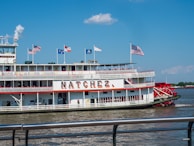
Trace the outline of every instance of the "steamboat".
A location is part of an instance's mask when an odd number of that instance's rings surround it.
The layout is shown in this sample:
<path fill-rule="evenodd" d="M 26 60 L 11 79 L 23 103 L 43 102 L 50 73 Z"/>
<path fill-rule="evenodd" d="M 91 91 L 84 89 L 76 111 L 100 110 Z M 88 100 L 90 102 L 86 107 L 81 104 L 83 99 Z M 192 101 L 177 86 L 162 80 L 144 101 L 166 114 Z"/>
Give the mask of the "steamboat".
<path fill-rule="evenodd" d="M 155 102 L 155 84 L 154 79 L 155 75 L 155 71 L 138 71 L 132 67 L 130 63 L 106 64 L 100 64 L 95 61 L 84 62 L 69 64 L 57 64 L 53 63 L 43 64 L 35 64 L 31 61 L 27 61 L 22 64 L 17 64 L 16 61 L 17 57 L 16 50 L 19 46 L 16 39 L 10 44 L 7 36 L 0 36 L 0 113 L 11 113 L 42 112 L 71 111 L 92 110 L 115 109 L 124 109 L 143 108 L 152 107 Z"/>

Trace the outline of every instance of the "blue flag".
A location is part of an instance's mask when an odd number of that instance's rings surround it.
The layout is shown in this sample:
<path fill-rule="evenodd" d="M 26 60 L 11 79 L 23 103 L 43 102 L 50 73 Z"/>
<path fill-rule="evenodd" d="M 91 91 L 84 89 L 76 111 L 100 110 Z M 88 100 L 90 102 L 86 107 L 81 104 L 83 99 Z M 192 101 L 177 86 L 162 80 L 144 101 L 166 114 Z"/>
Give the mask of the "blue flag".
<path fill-rule="evenodd" d="M 86 54 L 92 54 L 92 49 L 86 49 Z"/>
<path fill-rule="evenodd" d="M 62 49 L 58 49 L 58 54 L 64 54 L 64 50 Z"/>

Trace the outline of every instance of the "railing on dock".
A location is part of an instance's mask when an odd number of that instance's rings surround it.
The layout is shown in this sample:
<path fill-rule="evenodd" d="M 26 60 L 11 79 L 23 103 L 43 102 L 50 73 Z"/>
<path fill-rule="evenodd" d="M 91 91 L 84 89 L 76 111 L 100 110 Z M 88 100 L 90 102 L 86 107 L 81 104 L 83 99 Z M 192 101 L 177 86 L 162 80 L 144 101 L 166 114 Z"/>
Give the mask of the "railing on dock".
<path fill-rule="evenodd" d="M 113 146 L 116 146 L 117 140 L 117 138 L 116 140 L 118 134 L 129 133 L 139 133 L 148 132 L 167 131 L 186 130 L 187 132 L 187 138 L 183 139 L 188 141 L 188 146 L 192 146 L 192 136 L 194 117 L 180 117 L 178 118 L 165 118 L 143 119 L 128 119 L 114 120 L 92 121 L 70 122 L 58 123 L 36 124 L 20 124 L 0 125 L 0 133 L 2 133 L 6 131 L 12 131 L 11 134 L 13 135 L 5 137 L 1 135 L 0 137 L 0 141 L 8 140 L 10 141 L 11 140 L 12 145 L 15 146 L 15 142 L 16 136 L 17 131 L 23 131 L 25 135 L 20 135 L 19 139 L 25 141 L 25 145 L 28 146 L 29 140 L 36 139 L 60 138 L 69 137 L 73 137 L 82 136 L 80 137 L 89 136 L 99 136 L 108 135 L 112 135 L 112 142 Z M 58 135 L 54 134 L 50 135 L 46 134 L 44 135 L 32 134 L 28 132 L 33 131 L 47 129 L 67 128 L 84 127 L 97 127 L 99 126 L 112 126 L 112 130 L 111 131 L 101 132 L 90 132 L 80 131 L 77 133 L 67 133 Z M 127 125 L 148 124 L 161 123 L 159 124 L 166 123 L 180 123 L 182 122 L 187 123 L 187 126 L 179 127 L 157 128 L 153 129 L 153 128 L 144 129 L 128 130 L 121 130 L 123 131 L 118 130 L 120 125 Z"/>

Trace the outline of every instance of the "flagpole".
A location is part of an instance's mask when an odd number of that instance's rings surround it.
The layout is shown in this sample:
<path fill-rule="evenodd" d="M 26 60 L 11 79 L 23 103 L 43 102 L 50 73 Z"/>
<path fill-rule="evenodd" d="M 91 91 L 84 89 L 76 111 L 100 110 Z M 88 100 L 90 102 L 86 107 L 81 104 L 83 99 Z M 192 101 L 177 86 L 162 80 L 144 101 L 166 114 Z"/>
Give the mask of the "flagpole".
<path fill-rule="evenodd" d="M 32 53 L 32 64 L 34 64 L 34 55 L 35 53 Z M 33 47 L 33 43 L 32 46 L 32 51 L 34 52 Z"/>
<path fill-rule="evenodd" d="M 57 55 L 56 53 L 57 59 L 57 65 L 58 63 L 58 48 L 56 48 L 56 51 Z"/>
<path fill-rule="evenodd" d="M 29 48 L 27 48 L 27 61 L 29 61 Z"/>
<path fill-rule="evenodd" d="M 130 43 L 130 63 L 133 70 L 134 67 L 133 65 L 132 62 L 133 64 L 132 59 L 132 43 Z"/>
<path fill-rule="evenodd" d="M 86 63 L 86 48 L 84 48 L 84 63 Z"/>
<path fill-rule="evenodd" d="M 95 61 L 95 50 L 93 46 L 94 52 L 94 63 Z"/>
<path fill-rule="evenodd" d="M 132 47 L 132 43 L 130 43 L 130 64 L 132 64 L 132 55 L 131 51 Z"/>
<path fill-rule="evenodd" d="M 63 50 L 64 48 L 64 65 L 66 63 L 65 58 L 65 51 L 66 53 L 65 48 L 65 44 Z"/>
<path fill-rule="evenodd" d="M 32 55 L 32 64 L 34 64 L 34 52 Z"/>
<path fill-rule="evenodd" d="M 65 58 L 65 50 L 64 53 L 64 65 L 66 63 Z"/>

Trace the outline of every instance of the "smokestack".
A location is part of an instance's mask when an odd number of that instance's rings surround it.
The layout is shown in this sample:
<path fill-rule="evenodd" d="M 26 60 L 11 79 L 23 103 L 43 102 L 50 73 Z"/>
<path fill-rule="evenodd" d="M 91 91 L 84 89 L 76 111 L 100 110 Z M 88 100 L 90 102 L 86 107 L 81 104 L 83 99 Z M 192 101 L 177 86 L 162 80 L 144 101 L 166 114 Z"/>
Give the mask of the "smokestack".
<path fill-rule="evenodd" d="M 17 25 L 15 31 L 14 38 L 14 42 L 17 42 L 20 36 L 24 29 L 24 27 L 20 25 Z"/>

